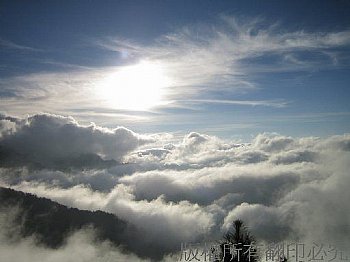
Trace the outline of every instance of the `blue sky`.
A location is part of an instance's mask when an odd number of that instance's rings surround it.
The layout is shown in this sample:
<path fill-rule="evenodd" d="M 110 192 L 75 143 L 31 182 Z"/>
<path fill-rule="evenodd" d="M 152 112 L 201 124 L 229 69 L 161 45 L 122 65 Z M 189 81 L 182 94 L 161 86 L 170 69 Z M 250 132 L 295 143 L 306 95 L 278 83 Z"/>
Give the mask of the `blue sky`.
<path fill-rule="evenodd" d="M 228 138 L 245 139 L 262 132 L 274 132 L 295 136 L 321 136 L 346 133 L 350 130 L 349 82 L 350 50 L 350 2 L 338 1 L 240 1 L 22 1 L 3 1 L 0 5 L 0 63 L 0 111 L 5 114 L 20 116 L 42 112 L 70 115 L 82 122 L 94 122 L 101 125 L 112 127 L 123 125 L 141 133 L 167 132 L 182 133 L 196 131 Z"/>

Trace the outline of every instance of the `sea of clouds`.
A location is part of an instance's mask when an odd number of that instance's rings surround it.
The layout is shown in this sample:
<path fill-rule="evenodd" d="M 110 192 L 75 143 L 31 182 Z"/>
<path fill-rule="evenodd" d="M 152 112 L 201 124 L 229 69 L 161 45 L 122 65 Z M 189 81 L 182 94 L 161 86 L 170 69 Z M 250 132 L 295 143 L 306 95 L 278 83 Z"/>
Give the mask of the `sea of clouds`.
<path fill-rule="evenodd" d="M 100 210 L 112 213 L 136 226 L 141 234 L 138 238 L 140 248 L 151 245 L 155 252 L 171 260 L 171 253 L 178 253 L 182 242 L 196 242 L 220 239 L 235 219 L 242 219 L 256 238 L 262 242 L 297 241 L 307 243 L 315 242 L 334 245 L 341 250 L 349 251 L 350 219 L 350 173 L 350 134 L 339 135 L 324 138 L 312 137 L 295 138 L 272 133 L 260 133 L 248 143 L 241 143 L 194 132 L 185 135 L 181 140 L 169 134 L 138 134 L 124 127 L 118 127 L 114 129 L 100 127 L 93 124 L 85 127 L 70 117 L 47 114 L 40 114 L 22 118 L 17 118 L 1 115 L 0 120 L 0 185 L 44 197 L 71 207 L 87 210 Z M 64 246 L 56 251 L 36 246 L 31 238 L 22 239 L 15 243 L 7 243 L 3 233 L 10 223 L 1 212 L 0 255 L 10 258 L 14 253 L 37 260 L 39 254 L 42 261 L 62 261 L 62 257 L 71 254 L 82 248 L 88 258 L 77 261 L 110 261 L 111 257 L 119 257 L 119 261 L 137 261 L 137 257 L 132 254 L 125 255 L 109 243 L 94 244 L 90 239 L 92 232 L 81 231 L 72 235 Z"/>

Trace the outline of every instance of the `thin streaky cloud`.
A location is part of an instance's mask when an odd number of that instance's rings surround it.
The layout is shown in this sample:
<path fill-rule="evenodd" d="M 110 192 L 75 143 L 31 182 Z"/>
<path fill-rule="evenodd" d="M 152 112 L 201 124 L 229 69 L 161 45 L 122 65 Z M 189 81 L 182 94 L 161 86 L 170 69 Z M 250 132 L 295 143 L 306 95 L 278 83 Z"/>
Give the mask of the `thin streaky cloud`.
<path fill-rule="evenodd" d="M 37 52 L 44 51 L 41 49 L 35 48 L 28 46 L 18 44 L 12 41 L 6 39 L 0 38 L 0 46 L 2 46 L 4 48 L 16 50 L 28 51 L 32 51 Z"/>
<path fill-rule="evenodd" d="M 55 66 L 68 69 L 78 70 L 85 69 L 90 70 L 94 68 L 82 65 L 68 63 L 64 63 L 52 60 L 45 60 L 41 61 L 42 64 L 46 64 Z"/>
<path fill-rule="evenodd" d="M 200 99 L 196 100 L 180 100 L 177 102 L 182 103 L 205 104 L 224 104 L 233 105 L 252 106 L 263 106 L 280 108 L 285 107 L 287 106 L 289 102 L 280 100 L 228 100 L 208 99 Z"/>

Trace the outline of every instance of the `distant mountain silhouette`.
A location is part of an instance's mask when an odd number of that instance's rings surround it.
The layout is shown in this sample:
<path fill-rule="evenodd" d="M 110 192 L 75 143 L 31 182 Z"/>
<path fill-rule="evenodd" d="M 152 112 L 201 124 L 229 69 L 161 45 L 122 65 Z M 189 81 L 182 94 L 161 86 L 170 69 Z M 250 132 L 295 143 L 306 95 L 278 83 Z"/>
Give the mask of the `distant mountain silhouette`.
<path fill-rule="evenodd" d="M 141 233 L 133 226 L 111 214 L 100 211 L 87 211 L 74 208 L 70 208 L 45 198 L 40 198 L 28 193 L 25 193 L 6 188 L 0 187 L 0 210 L 4 210 L 8 207 L 19 206 L 19 210 L 15 217 L 14 222 L 20 225 L 20 235 L 24 237 L 36 234 L 39 243 L 51 248 L 57 248 L 64 244 L 66 237 L 75 231 L 91 226 L 96 230 L 97 241 L 102 240 L 109 240 L 114 244 L 119 246 L 125 251 L 130 251 L 141 257 L 146 257 L 159 260 L 168 250 L 161 250 L 155 246 L 151 247 L 140 238 Z"/>

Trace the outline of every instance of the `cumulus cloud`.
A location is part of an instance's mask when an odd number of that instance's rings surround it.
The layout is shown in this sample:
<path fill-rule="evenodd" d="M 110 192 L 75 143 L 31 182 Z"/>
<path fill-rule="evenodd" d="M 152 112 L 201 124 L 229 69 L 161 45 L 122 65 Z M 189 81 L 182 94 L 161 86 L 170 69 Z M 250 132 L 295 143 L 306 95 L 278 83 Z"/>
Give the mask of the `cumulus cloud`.
<path fill-rule="evenodd" d="M 89 161 L 103 162 L 102 159 L 107 160 L 114 160 L 118 162 L 122 162 L 125 155 L 139 146 L 146 143 L 152 142 L 151 138 L 139 135 L 123 127 L 112 129 L 102 128 L 93 124 L 86 126 L 79 125 L 73 118 L 47 114 L 40 115 L 34 115 L 22 120 L 14 120 L 4 117 L 1 118 L 1 134 L 0 146 L 2 153 L 3 162 L 7 162 L 10 164 L 20 164 L 17 162 L 36 164 L 44 167 L 52 165 L 69 164 L 89 164 Z"/>

